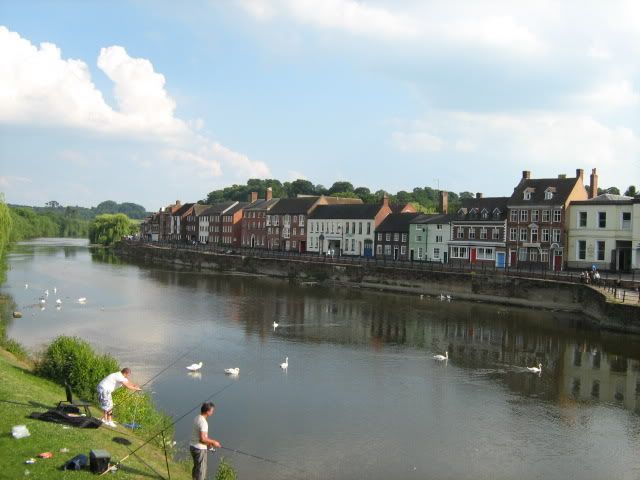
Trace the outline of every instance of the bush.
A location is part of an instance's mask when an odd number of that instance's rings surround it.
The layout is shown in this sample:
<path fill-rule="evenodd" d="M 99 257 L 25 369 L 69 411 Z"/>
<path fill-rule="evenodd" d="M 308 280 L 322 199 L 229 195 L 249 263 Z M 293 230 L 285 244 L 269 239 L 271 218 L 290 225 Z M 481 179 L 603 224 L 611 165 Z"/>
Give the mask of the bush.
<path fill-rule="evenodd" d="M 135 431 L 144 436 L 157 433 L 164 429 L 165 440 L 173 438 L 174 429 L 172 425 L 173 421 L 169 415 L 159 412 L 156 408 L 150 394 L 146 392 L 135 392 L 122 388 L 115 391 L 112 397 L 114 402 L 115 407 L 114 411 L 120 423 L 137 423 L 141 427 Z M 161 444 L 162 436 L 155 437 L 156 443 Z"/>
<path fill-rule="evenodd" d="M 97 394 L 96 389 L 99 382 L 107 375 L 120 369 L 117 361 L 109 355 L 97 355 L 87 342 L 76 337 L 59 336 L 50 344 L 37 364 L 36 373 L 42 376 L 53 380 L 61 384 L 68 383 L 76 394 L 85 399 L 97 401 Z"/>
<path fill-rule="evenodd" d="M 237 480 L 237 475 L 234 469 L 230 463 L 223 457 L 222 457 L 215 475 L 215 480 Z"/>

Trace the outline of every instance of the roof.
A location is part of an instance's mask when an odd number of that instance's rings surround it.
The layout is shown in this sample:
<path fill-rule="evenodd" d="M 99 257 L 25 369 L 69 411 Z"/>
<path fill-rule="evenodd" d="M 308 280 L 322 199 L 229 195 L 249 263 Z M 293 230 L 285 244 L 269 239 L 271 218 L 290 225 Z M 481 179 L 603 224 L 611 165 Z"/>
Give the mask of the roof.
<path fill-rule="evenodd" d="M 376 203 L 378 204 L 347 204 L 325 205 L 318 206 L 311 214 L 309 218 L 312 219 L 374 219 L 382 207 L 382 204 Z"/>
<path fill-rule="evenodd" d="M 342 197 L 328 196 L 323 196 L 324 199 L 329 205 L 334 204 L 363 204 L 363 201 L 359 198 Z"/>
<path fill-rule="evenodd" d="M 584 181 L 579 177 L 573 178 L 555 178 L 533 179 L 522 179 L 515 189 L 508 202 L 508 206 L 527 205 L 555 205 L 564 204 L 575 187 L 577 183 Z M 549 189 L 553 190 L 553 197 L 550 199 L 545 199 L 545 192 Z M 531 190 L 531 199 L 527 200 L 524 199 L 524 193 L 527 189 Z"/>
<path fill-rule="evenodd" d="M 405 213 L 392 213 L 387 216 L 376 229 L 377 232 L 393 232 L 408 231 L 413 219 L 422 214 L 415 212 L 407 212 Z"/>
<path fill-rule="evenodd" d="M 458 221 L 462 220 L 469 221 L 501 221 L 507 219 L 507 204 L 510 199 L 509 197 L 480 197 L 482 198 L 463 199 L 460 207 L 451 220 Z M 487 216 L 483 219 L 483 211 Z"/>
<path fill-rule="evenodd" d="M 181 216 L 183 215 L 194 206 L 194 203 L 186 203 L 182 205 L 178 209 L 171 212 L 172 215 L 177 216 Z"/>
<path fill-rule="evenodd" d="M 208 208 L 203 211 L 200 215 L 204 215 L 209 216 L 214 215 L 218 215 L 220 214 L 237 203 L 236 201 L 227 201 L 219 203 L 213 205 L 209 205 Z"/>
<path fill-rule="evenodd" d="M 401 213 L 405 208 L 409 208 L 409 210 L 412 214 L 415 210 L 415 208 L 409 203 L 403 203 L 401 204 L 391 204 L 389 205 L 392 211 L 392 213 Z"/>
<path fill-rule="evenodd" d="M 243 209 L 251 204 L 251 202 L 237 202 L 237 204 L 233 206 L 227 211 L 224 212 L 225 215 L 231 215 Z"/>
<path fill-rule="evenodd" d="M 444 214 L 439 213 L 435 214 L 420 214 L 414 218 L 411 222 L 411 224 L 442 224 L 449 223 L 451 220 L 456 218 L 456 216 L 452 214 Z"/>
<path fill-rule="evenodd" d="M 196 204 L 194 207 L 194 214 L 197 216 L 199 216 L 203 214 L 207 209 L 211 208 L 211 205 L 201 204 Z"/>
<path fill-rule="evenodd" d="M 271 214 L 305 214 L 317 203 L 320 198 L 319 196 L 301 196 L 303 197 L 289 198 L 282 198 L 270 211 Z"/>
<path fill-rule="evenodd" d="M 244 209 L 249 211 L 262 210 L 269 210 L 281 200 L 278 198 L 273 198 L 269 200 L 263 199 L 259 199 L 254 202 L 252 202 L 249 206 Z"/>
<path fill-rule="evenodd" d="M 602 205 L 627 204 L 631 204 L 640 200 L 630 196 L 610 194 L 606 193 L 607 194 L 602 194 L 588 200 L 572 201 L 571 205 Z"/>

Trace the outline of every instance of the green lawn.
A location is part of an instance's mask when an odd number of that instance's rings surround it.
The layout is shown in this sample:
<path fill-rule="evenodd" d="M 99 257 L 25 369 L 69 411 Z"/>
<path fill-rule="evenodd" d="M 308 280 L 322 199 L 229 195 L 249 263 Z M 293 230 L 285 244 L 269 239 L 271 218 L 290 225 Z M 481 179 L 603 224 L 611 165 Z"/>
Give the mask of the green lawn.
<path fill-rule="evenodd" d="M 59 400 L 64 399 L 64 389 L 58 385 L 34 375 L 27 364 L 21 362 L 8 352 L 0 349 L 0 458 L 0 479 L 71 479 L 98 478 L 88 471 L 77 472 L 73 471 L 66 472 L 59 469 L 67 460 L 80 453 L 89 456 L 90 449 L 106 449 L 111 455 L 112 463 L 129 454 L 131 450 L 144 443 L 144 439 L 131 435 L 130 431 L 120 426 L 116 429 L 105 427 L 90 429 L 65 428 L 61 425 L 27 418 L 30 413 L 36 411 L 45 411 L 46 407 L 55 406 Z M 139 479 L 168 478 L 163 450 L 153 445 L 147 445 L 123 462 L 116 474 L 108 474 L 105 478 Z M 190 465 L 170 461 L 171 479 L 190 479 Z M 15 425 L 26 425 L 32 436 L 22 439 L 13 439 L 10 428 Z M 120 445 L 113 440 L 118 437 L 125 438 L 131 442 L 130 446 Z M 39 453 L 48 451 L 55 455 L 50 459 L 37 459 Z M 33 457 L 38 461 L 34 464 L 25 464 L 25 460 Z M 99 408 L 93 407 L 92 414 L 99 415 Z M 69 453 L 59 453 L 62 448 L 68 449 Z"/>

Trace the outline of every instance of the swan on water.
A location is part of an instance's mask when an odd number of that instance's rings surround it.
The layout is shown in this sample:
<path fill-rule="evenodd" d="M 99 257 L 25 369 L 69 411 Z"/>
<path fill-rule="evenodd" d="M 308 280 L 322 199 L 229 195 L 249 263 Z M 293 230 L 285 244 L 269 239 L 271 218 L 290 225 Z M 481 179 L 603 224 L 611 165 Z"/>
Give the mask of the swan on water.
<path fill-rule="evenodd" d="M 25 283 L 24 288 L 27 289 L 28 289 L 29 285 L 28 283 Z"/>
<path fill-rule="evenodd" d="M 49 296 L 49 292 L 48 289 L 44 291 L 45 296 L 49 297 L 47 296 Z"/>
<path fill-rule="evenodd" d="M 288 361 L 288 357 L 285 357 L 285 362 L 281 363 L 280 366 L 281 369 L 286 370 L 288 369 L 288 365 L 289 365 Z"/>
<path fill-rule="evenodd" d="M 61 305 L 62 303 L 61 299 L 57 299 L 56 302 L 57 305 Z"/>
<path fill-rule="evenodd" d="M 537 367 L 526 367 L 529 372 L 534 373 L 541 373 L 542 369 L 542 365 L 540 362 Z"/>
<path fill-rule="evenodd" d="M 86 297 L 80 297 L 82 298 L 78 298 L 77 302 L 82 304 L 86 302 Z"/>
<path fill-rule="evenodd" d="M 233 368 L 230 368 L 224 369 L 225 374 L 229 375 L 236 376 L 239 374 L 240 369 L 237 367 Z"/>
<path fill-rule="evenodd" d="M 441 293 L 439 296 L 440 301 L 443 301 L 445 298 L 445 296 Z"/>
<path fill-rule="evenodd" d="M 40 304 L 43 305 L 47 302 L 46 301 L 44 298 L 40 298 Z"/>
<path fill-rule="evenodd" d="M 186 367 L 187 370 L 194 371 L 200 370 L 203 364 L 202 362 L 198 362 L 200 363 L 195 363 Z"/>
<path fill-rule="evenodd" d="M 447 301 L 448 301 L 450 302 L 452 298 L 450 295 L 446 295 L 446 297 Z"/>
<path fill-rule="evenodd" d="M 57 293 L 57 287 L 54 287 L 53 290 L 54 294 Z"/>
<path fill-rule="evenodd" d="M 276 328 L 280 325 L 278 323 L 274 321 L 273 324 L 273 328 L 275 332 Z"/>
<path fill-rule="evenodd" d="M 445 355 L 438 354 L 433 356 L 433 359 L 439 361 L 443 361 L 448 360 L 448 351 L 445 351 Z"/>

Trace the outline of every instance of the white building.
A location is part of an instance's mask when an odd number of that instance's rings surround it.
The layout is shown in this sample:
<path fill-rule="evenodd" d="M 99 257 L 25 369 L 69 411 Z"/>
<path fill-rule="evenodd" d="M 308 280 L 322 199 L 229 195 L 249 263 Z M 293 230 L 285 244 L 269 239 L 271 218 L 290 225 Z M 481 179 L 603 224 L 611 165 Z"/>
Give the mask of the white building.
<path fill-rule="evenodd" d="M 569 218 L 567 223 L 568 237 L 568 266 L 575 268 L 590 268 L 595 264 L 599 269 L 622 271 L 640 268 L 640 199 L 618 195 L 604 194 L 588 200 L 571 202 L 569 209 Z"/>

